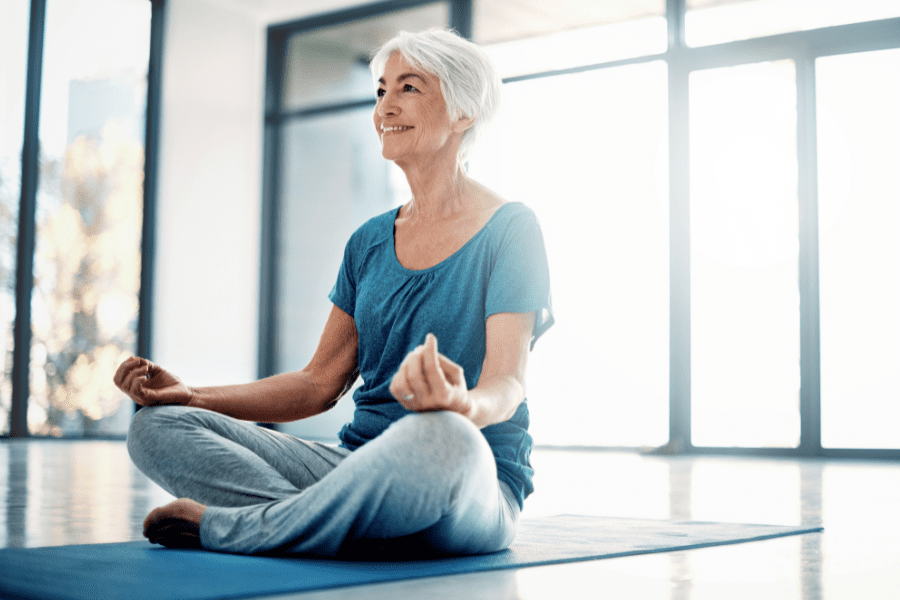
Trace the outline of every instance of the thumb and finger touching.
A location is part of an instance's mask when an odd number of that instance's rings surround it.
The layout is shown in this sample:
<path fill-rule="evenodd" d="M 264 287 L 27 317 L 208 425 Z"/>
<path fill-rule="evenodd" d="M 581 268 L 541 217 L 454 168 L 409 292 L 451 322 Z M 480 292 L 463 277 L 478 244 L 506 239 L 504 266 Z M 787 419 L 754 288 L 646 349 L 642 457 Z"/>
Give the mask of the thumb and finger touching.
<path fill-rule="evenodd" d="M 447 384 L 447 379 L 441 366 L 440 355 L 436 338 L 433 334 L 429 333 L 426 338 L 424 354 L 424 362 L 423 366 L 429 383 L 433 389 L 439 389 Z"/>
<path fill-rule="evenodd" d="M 178 378 L 172 375 L 162 368 L 146 359 L 138 357 L 131 357 L 121 364 L 114 377 L 114 383 L 134 401 L 144 406 L 168 403 L 183 404 L 186 400 L 188 391 Z"/>

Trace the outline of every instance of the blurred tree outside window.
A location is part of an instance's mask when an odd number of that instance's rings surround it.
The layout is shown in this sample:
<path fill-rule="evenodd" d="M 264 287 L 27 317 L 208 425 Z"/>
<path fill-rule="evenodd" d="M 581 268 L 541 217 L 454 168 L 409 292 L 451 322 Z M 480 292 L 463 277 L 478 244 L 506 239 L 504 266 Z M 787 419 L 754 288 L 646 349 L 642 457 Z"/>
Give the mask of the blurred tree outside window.
<path fill-rule="evenodd" d="M 40 145 L 32 300 L 28 428 L 33 436 L 96 436 L 125 434 L 134 406 L 111 382 L 118 362 L 136 351 L 140 279 L 147 79 L 150 43 L 151 2 L 144 0 L 46 0 L 39 128 Z M 15 243 L 18 194 L 7 193 L 10 185 L 0 179 L 3 203 L 0 212 L 0 264 L 3 280 L 0 314 L 5 324 L 14 318 Z M 0 412 L 7 433 L 12 346 L 11 333 L 6 332 Z M 20 180 L 21 135 L 13 154 L 19 169 L 5 167 L 10 160 L 4 144 L 0 177 L 11 173 Z M 14 33 L 27 45 L 28 27 L 27 8 Z M 24 84 L 16 93 L 24 100 Z"/>

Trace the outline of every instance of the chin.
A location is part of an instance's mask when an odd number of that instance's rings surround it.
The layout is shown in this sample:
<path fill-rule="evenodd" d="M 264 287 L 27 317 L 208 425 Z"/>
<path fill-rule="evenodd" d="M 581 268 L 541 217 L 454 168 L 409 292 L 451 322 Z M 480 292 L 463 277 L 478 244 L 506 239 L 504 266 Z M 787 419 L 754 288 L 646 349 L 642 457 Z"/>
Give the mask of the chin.
<path fill-rule="evenodd" d="M 383 158 L 390 161 L 396 161 L 404 156 L 404 153 L 382 146 L 382 151 L 381 153 Z"/>

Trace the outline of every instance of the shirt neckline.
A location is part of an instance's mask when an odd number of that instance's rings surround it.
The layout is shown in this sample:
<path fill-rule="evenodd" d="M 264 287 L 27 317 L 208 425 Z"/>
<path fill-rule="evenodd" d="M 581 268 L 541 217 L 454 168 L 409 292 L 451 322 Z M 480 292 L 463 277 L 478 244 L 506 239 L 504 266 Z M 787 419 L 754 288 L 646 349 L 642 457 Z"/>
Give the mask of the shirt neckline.
<path fill-rule="evenodd" d="M 482 228 L 477 231 L 471 238 L 452 254 L 448 257 L 434 265 L 424 269 L 409 269 L 403 266 L 397 257 L 394 224 L 403 205 L 399 207 L 392 213 L 392 217 L 389 222 L 390 252 L 393 265 L 402 272 L 411 275 L 423 275 L 440 268 L 449 263 L 461 254 L 481 236 L 490 227 L 497 216 L 508 206 L 519 203 L 513 202 L 504 202 L 491 216 Z"/>

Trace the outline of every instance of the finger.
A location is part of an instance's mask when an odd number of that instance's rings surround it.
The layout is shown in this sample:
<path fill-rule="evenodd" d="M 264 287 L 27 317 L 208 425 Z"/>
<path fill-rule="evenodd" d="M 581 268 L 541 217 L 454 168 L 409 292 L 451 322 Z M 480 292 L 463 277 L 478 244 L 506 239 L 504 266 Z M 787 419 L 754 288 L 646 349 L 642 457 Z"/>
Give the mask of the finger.
<path fill-rule="evenodd" d="M 122 384 L 119 386 L 121 390 L 127 394 L 131 395 L 134 385 L 135 377 L 134 368 L 126 375 L 126 377 Z"/>
<path fill-rule="evenodd" d="M 127 359 L 121 363 L 116 372 L 113 379 L 116 385 L 121 388 L 128 374 L 131 370 L 137 364 L 138 358 L 133 356 Z"/>
<path fill-rule="evenodd" d="M 432 392 L 443 389 L 447 383 L 439 363 L 439 353 L 437 349 L 437 340 L 435 336 L 429 333 L 426 339 L 422 360 L 423 376 L 429 388 Z"/>
<path fill-rule="evenodd" d="M 145 391 L 143 387 L 142 380 L 135 378 L 132 382 L 126 392 L 134 401 L 143 401 L 145 397 Z"/>
<path fill-rule="evenodd" d="M 427 398 L 430 393 L 430 388 L 425 378 L 423 370 L 424 355 L 424 348 L 420 346 L 409 356 L 410 360 L 405 369 L 406 378 L 410 386 L 410 392 L 421 399 Z"/>
<path fill-rule="evenodd" d="M 134 381 L 131 388 L 128 393 L 132 400 L 141 405 L 148 406 L 162 403 L 160 398 L 161 392 L 147 386 L 147 380 L 142 377 L 137 377 Z"/>
<path fill-rule="evenodd" d="M 127 371 L 127 365 L 131 362 L 131 357 L 122 362 L 118 367 L 114 375 L 113 380 L 114 384 L 118 387 L 121 387 L 121 385 L 124 380 L 125 374 Z"/>
<path fill-rule="evenodd" d="M 146 380 L 147 368 L 145 365 L 141 365 L 132 369 L 128 374 L 122 387 L 123 391 L 127 393 L 140 392 L 140 388 Z"/>
<path fill-rule="evenodd" d="M 165 370 L 160 367 L 151 361 L 144 359 L 147 367 L 147 378 L 151 379 Z"/>
<path fill-rule="evenodd" d="M 410 390 L 410 386 L 406 378 L 405 371 L 406 360 L 404 360 L 397 372 L 392 379 L 389 389 L 394 398 L 405 406 L 404 402 L 408 400 L 411 394 Z"/>
<path fill-rule="evenodd" d="M 400 364 L 391 382 L 389 389 L 396 399 L 398 400 L 409 395 L 410 393 L 410 387 L 406 375 L 407 368 L 413 352 L 409 352 Z"/>
<path fill-rule="evenodd" d="M 443 355 L 439 355 L 438 358 L 441 369 L 447 381 L 453 385 L 459 384 L 464 382 L 464 371 L 463 367 Z"/>

